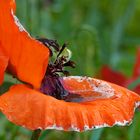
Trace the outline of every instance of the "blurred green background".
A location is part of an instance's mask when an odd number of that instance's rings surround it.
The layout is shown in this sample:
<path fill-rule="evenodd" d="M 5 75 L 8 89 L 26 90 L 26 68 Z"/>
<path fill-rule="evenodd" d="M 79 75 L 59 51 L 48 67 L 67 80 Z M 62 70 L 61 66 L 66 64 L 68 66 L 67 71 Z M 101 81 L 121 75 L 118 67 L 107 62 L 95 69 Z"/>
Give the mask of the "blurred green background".
<path fill-rule="evenodd" d="M 102 65 L 107 64 L 112 68 L 123 73 L 128 76 L 132 75 L 133 66 L 135 62 L 136 54 L 136 49 L 140 43 L 140 0 L 16 0 L 17 4 L 17 16 L 26 29 L 29 31 L 32 36 L 36 38 L 40 37 L 44 37 L 52 39 L 57 39 L 60 44 L 62 44 L 65 42 L 69 44 L 69 49 L 73 52 L 72 58 L 76 63 L 76 69 L 71 70 L 72 75 L 85 75 L 93 77 L 99 76 L 99 72 Z M 68 132 L 49 130 L 43 132 L 39 140 L 140 140 L 140 112 L 136 110 L 134 121 L 132 125 L 125 127 L 117 127 L 100 129 L 86 132 L 82 133 Z M 29 140 L 31 136 L 31 131 L 18 127 L 7 121 L 5 117 L 1 113 L 0 118 L 0 140 Z M 7 76 L 5 79 L 5 83 L 1 89 L 4 90 L 6 86 L 11 84 L 11 82 L 17 82 L 10 79 L 12 78 Z"/>

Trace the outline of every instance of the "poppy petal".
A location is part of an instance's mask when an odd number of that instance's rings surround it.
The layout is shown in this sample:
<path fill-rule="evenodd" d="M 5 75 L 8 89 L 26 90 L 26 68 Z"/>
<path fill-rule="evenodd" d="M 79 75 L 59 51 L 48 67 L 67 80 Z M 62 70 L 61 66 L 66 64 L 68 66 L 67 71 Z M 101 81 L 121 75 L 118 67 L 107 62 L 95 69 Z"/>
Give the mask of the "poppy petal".
<path fill-rule="evenodd" d="M 125 86 L 127 78 L 121 73 L 119 72 L 114 71 L 108 66 L 103 66 L 101 70 L 101 77 L 103 80 L 111 82 L 121 86 Z"/>
<path fill-rule="evenodd" d="M 25 85 L 15 85 L 11 87 L 9 91 L 1 96 L 0 97 L 0 108 L 2 112 L 6 115 L 9 120 L 18 125 L 20 125 L 32 130 L 39 129 L 55 129 L 69 131 L 81 131 L 104 127 L 110 127 L 114 125 L 119 125 L 123 126 L 129 124 L 132 120 L 134 113 L 134 109 L 138 106 L 140 102 L 140 98 L 137 94 L 122 87 L 118 86 L 114 84 L 108 83 L 114 91 L 115 98 L 109 98 L 111 97 L 94 99 L 93 101 L 83 102 L 66 102 L 63 100 L 58 100 L 51 96 L 43 94 L 38 91 L 31 89 Z M 83 82 L 80 83 L 81 80 L 77 77 L 69 77 L 63 79 L 66 88 L 67 83 L 69 88 L 70 84 L 67 82 L 71 80 L 74 81 L 74 87 L 71 82 L 71 87 L 75 88 L 75 90 L 79 89 L 79 86 L 84 87 Z M 104 81 L 99 81 L 103 84 L 104 84 Z M 78 88 L 75 83 L 78 82 Z M 86 87 L 87 90 L 90 87 Z M 92 79 L 95 80 L 97 79 Z M 96 83 L 91 83 L 94 84 Z"/>
<path fill-rule="evenodd" d="M 133 75 L 134 78 L 138 78 L 139 75 L 140 77 L 140 48 L 137 49 L 136 62 L 134 66 L 134 70 Z"/>
<path fill-rule="evenodd" d="M 79 102 L 92 101 L 98 99 L 114 98 L 116 97 L 114 93 L 114 89 L 106 82 L 102 82 L 99 80 L 92 78 L 87 77 L 73 76 L 68 76 L 70 77 L 66 77 L 60 78 L 61 83 L 66 91 L 69 93 L 65 98 L 66 101 L 75 102 Z"/>
<path fill-rule="evenodd" d="M 2 48 L 0 43 L 0 86 L 2 84 L 4 77 L 4 73 L 7 67 L 8 63 L 8 55 L 7 57 L 6 52 L 5 54 Z"/>
<path fill-rule="evenodd" d="M 15 0 L 9 0 L 9 2 L 10 6 L 14 13 L 15 13 L 16 9 L 16 5 Z"/>
<path fill-rule="evenodd" d="M 29 34 L 23 27 L 20 23 L 16 16 L 14 14 L 14 9 L 15 5 L 14 0 L 1 0 L 0 5 L 0 24 L 1 22 L 0 26 L 0 41 L 3 47 L 3 48 L 7 53 L 9 57 L 9 63 L 8 70 L 13 74 L 19 78 L 21 80 L 29 83 L 33 85 L 34 87 L 39 88 L 41 82 L 43 78 L 48 64 L 49 54 L 49 49 L 42 44 L 38 41 L 32 38 Z"/>
<path fill-rule="evenodd" d="M 0 4 L 3 5 L 7 5 L 7 8 L 9 8 L 15 12 L 16 8 L 15 0 L 1 0 Z"/>

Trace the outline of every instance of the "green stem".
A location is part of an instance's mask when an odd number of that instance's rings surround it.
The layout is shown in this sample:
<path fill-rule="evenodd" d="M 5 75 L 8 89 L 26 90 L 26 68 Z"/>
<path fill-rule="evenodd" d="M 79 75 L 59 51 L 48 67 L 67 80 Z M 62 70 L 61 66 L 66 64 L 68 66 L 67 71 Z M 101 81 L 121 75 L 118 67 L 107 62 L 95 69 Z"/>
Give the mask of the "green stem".
<path fill-rule="evenodd" d="M 40 135 L 41 131 L 40 129 L 36 129 L 38 130 L 34 130 L 32 134 L 31 140 L 39 140 Z"/>

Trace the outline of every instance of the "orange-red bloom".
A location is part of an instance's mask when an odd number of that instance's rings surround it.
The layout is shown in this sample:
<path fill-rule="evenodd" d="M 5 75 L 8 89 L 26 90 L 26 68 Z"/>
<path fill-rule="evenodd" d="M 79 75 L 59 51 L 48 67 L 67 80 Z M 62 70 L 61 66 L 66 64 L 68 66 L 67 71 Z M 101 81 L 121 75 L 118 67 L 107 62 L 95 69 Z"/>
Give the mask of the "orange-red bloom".
<path fill-rule="evenodd" d="M 30 85 L 25 85 L 21 84 L 12 86 L 7 92 L 0 97 L 0 110 L 6 115 L 9 120 L 18 125 L 20 125 L 32 130 L 39 129 L 51 129 L 80 131 L 103 127 L 110 127 L 114 125 L 119 125 L 123 126 L 131 122 L 134 114 L 134 110 L 140 103 L 140 96 L 131 91 L 119 86 L 104 81 L 86 77 L 60 77 L 52 75 L 46 75 L 42 82 L 41 81 L 45 72 L 48 63 L 48 59 L 49 51 L 43 45 L 31 38 L 28 34 L 19 23 L 14 14 L 13 10 L 14 0 L 2 0 L 0 4 L 0 23 L 4 22 L 5 26 L 0 25 L 0 30 L 2 33 L 0 36 L 0 41 L 2 45 L 3 52 L 1 51 L 0 55 L 8 56 L 8 58 L 6 56 L 6 62 L 2 66 L 4 67 L 2 71 L 3 73 L 7 64 L 8 64 L 8 69 L 14 74 L 27 83 L 34 85 L 34 87 L 39 87 L 41 83 L 40 91 L 38 88 L 34 88 Z M 53 97 L 52 97 L 55 93 L 55 96 L 62 95 L 63 92 L 63 100 L 59 100 Z M 4 62 L 5 59 L 0 58 L 0 62 Z M 11 27 L 11 30 L 5 29 L 5 27 Z M 51 91 L 57 92 L 53 93 L 51 97 L 50 95 Z M 1 13 L 5 10 L 5 16 Z M 7 62 L 9 58 L 9 63 Z"/>
<path fill-rule="evenodd" d="M 49 52 L 48 48 L 43 45 L 39 42 L 31 37 L 26 31 L 20 23 L 17 18 L 14 14 L 15 10 L 15 1 L 13 0 L 1 0 L 0 3 L 0 51 L 3 50 L 7 55 L 9 60 L 8 63 L 8 71 L 9 71 L 16 76 L 21 80 L 27 82 L 31 84 L 36 88 L 40 88 L 39 87 L 46 71 L 46 69 L 48 62 L 49 56 Z M 4 60 L 5 59 L 1 60 L 4 61 Z M 6 66 L 7 65 L 3 66 L 6 67 Z"/>
<path fill-rule="evenodd" d="M 0 108 L 5 115 L 6 115 L 9 120 L 18 125 L 20 125 L 32 130 L 39 129 L 51 129 L 80 131 L 94 129 L 92 128 L 110 127 L 114 125 L 118 125 L 123 126 L 131 122 L 134 114 L 134 109 L 140 102 L 140 97 L 136 94 L 128 90 L 113 84 L 98 80 L 90 78 L 84 77 L 68 77 L 60 79 L 64 87 L 71 95 L 71 102 L 66 102 L 63 100 L 59 100 L 52 97 L 48 95 L 45 95 L 38 91 L 32 89 L 25 85 L 16 85 L 12 87 L 9 91 L 0 97 Z M 75 94 L 80 95 L 80 98 L 75 97 Z"/>
<path fill-rule="evenodd" d="M 136 61 L 135 63 L 132 77 L 128 78 L 123 74 L 119 72 L 115 71 L 114 71 L 108 66 L 103 66 L 101 70 L 101 78 L 104 80 L 117 84 L 121 86 L 127 87 L 131 84 L 136 80 L 139 78 L 140 74 L 140 48 L 138 48 L 136 57 Z M 134 91 L 139 94 L 140 94 L 140 84 L 139 84 L 132 90 Z"/>

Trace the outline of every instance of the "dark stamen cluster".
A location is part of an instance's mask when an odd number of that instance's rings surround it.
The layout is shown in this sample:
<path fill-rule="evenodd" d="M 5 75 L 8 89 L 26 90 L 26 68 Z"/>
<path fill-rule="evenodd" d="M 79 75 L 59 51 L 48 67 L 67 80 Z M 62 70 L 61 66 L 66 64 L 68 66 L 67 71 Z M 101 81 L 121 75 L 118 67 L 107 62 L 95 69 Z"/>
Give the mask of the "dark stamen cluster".
<path fill-rule="evenodd" d="M 53 55 L 52 47 L 57 53 L 58 53 L 56 58 L 55 61 L 52 62 L 51 60 L 50 62 L 47 69 L 46 75 L 52 75 L 56 76 L 59 74 L 57 73 L 62 73 L 67 76 L 68 74 L 69 76 L 69 72 L 65 70 L 64 71 L 64 67 L 70 67 L 74 68 L 75 67 L 75 63 L 73 61 L 69 60 L 67 62 L 67 58 L 66 57 L 62 55 L 63 56 L 60 56 L 64 50 L 67 46 L 65 43 L 61 46 L 63 47 L 60 47 L 60 46 L 57 42 L 56 40 L 52 40 L 44 38 L 39 38 L 41 39 L 37 39 L 41 42 L 46 46 L 49 47 L 51 54 L 52 57 Z"/>
<path fill-rule="evenodd" d="M 67 71 L 63 69 L 67 66 L 73 67 L 74 69 L 74 62 L 73 61 L 69 61 L 67 62 L 66 58 L 62 56 L 63 57 L 58 58 L 54 63 L 50 63 L 47 70 L 47 74 L 51 75 L 55 75 L 54 76 L 59 74 L 57 73 L 62 73 L 67 76 L 71 74 Z"/>
<path fill-rule="evenodd" d="M 49 48 L 51 55 L 52 56 L 53 56 L 53 52 L 51 48 L 51 47 L 57 51 L 58 52 L 60 48 L 59 45 L 56 40 L 54 40 L 43 38 L 38 38 L 37 40 L 44 44 L 45 46 Z"/>
<path fill-rule="evenodd" d="M 75 63 L 73 61 L 69 60 L 67 60 L 67 57 L 63 55 L 62 54 L 62 53 L 67 46 L 66 44 L 62 45 L 62 47 L 60 46 L 59 45 L 56 40 L 51 40 L 43 38 L 37 40 L 41 41 L 45 46 L 49 47 L 51 54 L 52 57 L 54 52 L 52 50 L 54 49 L 57 53 L 57 55 L 54 61 L 50 61 L 47 68 L 46 74 L 42 82 L 41 88 L 40 89 L 43 93 L 54 97 L 61 100 L 65 100 L 69 94 L 64 88 L 60 81 L 60 78 L 59 73 L 61 73 L 67 76 L 68 74 L 69 76 L 69 72 L 64 69 L 64 68 L 69 66 L 70 67 L 74 68 L 75 67 Z"/>

